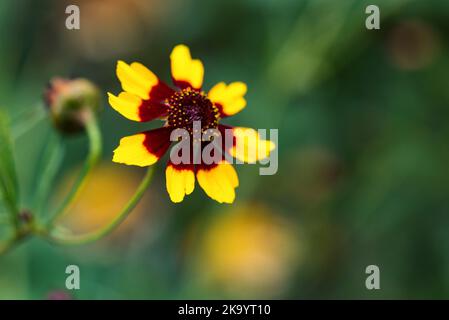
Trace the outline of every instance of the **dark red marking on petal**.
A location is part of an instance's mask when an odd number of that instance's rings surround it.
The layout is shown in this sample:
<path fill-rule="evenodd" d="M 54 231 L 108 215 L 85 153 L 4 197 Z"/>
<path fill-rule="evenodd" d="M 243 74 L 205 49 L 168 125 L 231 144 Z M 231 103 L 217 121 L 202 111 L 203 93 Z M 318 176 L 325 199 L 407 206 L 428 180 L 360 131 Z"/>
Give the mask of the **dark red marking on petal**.
<path fill-rule="evenodd" d="M 158 80 L 158 83 L 152 87 L 149 94 L 151 102 L 152 101 L 159 101 L 157 102 L 163 101 L 171 96 L 176 92 L 166 84 L 160 80 Z"/>
<path fill-rule="evenodd" d="M 166 127 L 160 128 L 144 132 L 145 136 L 145 140 L 144 140 L 143 144 L 148 151 L 149 152 L 159 158 L 161 158 L 166 152 L 170 146 L 171 142 L 170 139 L 171 129 Z"/>
<path fill-rule="evenodd" d="M 182 80 L 177 80 L 173 78 L 172 77 L 173 84 L 177 87 L 182 90 L 189 88 L 191 88 L 193 90 L 199 91 L 202 89 L 200 88 L 194 88 L 188 81 Z"/>
<path fill-rule="evenodd" d="M 143 123 L 144 122 L 149 121 L 166 116 L 166 115 L 168 111 L 168 106 L 163 103 L 159 102 L 155 102 L 151 100 L 143 100 L 139 108 L 139 117 Z"/>
<path fill-rule="evenodd" d="M 165 103 L 165 100 L 172 96 L 176 92 L 168 86 L 163 82 L 159 80 L 158 84 L 152 87 L 149 94 L 150 99 L 142 101 L 141 105 L 139 108 L 139 116 L 142 122 L 153 120 L 159 118 L 165 117 L 168 111 L 168 107 Z"/>
<path fill-rule="evenodd" d="M 214 142 L 205 142 L 203 141 L 201 145 L 201 153 L 200 164 L 197 164 L 196 170 L 202 169 L 205 170 L 210 170 L 217 166 L 218 164 L 219 163 L 215 163 L 207 164 L 203 162 L 203 157 L 202 159 L 203 153 L 203 149 L 209 144 Z M 225 154 L 223 149 L 219 151 L 220 153 L 220 159 L 221 161 L 225 160 Z M 215 148 L 213 148 L 211 153 L 211 157 L 214 158 L 215 158 L 215 152 L 218 150 Z M 222 143 L 222 148 L 224 147 Z"/>
<path fill-rule="evenodd" d="M 230 116 L 226 114 L 223 109 L 223 105 L 222 104 L 218 102 L 214 102 L 214 105 L 218 110 L 220 118 L 224 118 Z"/>
<path fill-rule="evenodd" d="M 183 164 L 185 163 L 175 164 L 170 161 L 172 160 L 169 160 L 167 166 L 171 166 L 177 170 L 179 171 L 182 170 L 188 170 L 193 172 L 194 170 L 194 164 Z"/>
<path fill-rule="evenodd" d="M 219 165 L 217 163 L 207 164 L 202 163 L 202 164 L 197 165 L 195 168 L 195 172 L 197 172 L 199 170 L 209 171 L 213 169 Z"/>

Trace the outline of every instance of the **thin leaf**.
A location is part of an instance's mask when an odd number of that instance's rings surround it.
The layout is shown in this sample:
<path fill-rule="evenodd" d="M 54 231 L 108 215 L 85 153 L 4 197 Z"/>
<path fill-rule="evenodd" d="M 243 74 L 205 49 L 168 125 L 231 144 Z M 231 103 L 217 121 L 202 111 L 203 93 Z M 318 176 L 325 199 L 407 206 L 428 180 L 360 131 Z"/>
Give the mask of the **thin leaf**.
<path fill-rule="evenodd" d="M 18 185 L 13 154 L 12 142 L 7 119 L 4 113 L 0 112 L 0 195 L 3 199 L 8 210 L 13 214 L 17 214 L 18 200 Z"/>
<path fill-rule="evenodd" d="M 26 113 L 24 113 L 17 117 L 13 119 L 12 124 L 11 136 L 15 141 L 33 129 L 38 123 L 46 118 L 46 114 L 44 109 L 39 105 L 32 108 Z"/>
<path fill-rule="evenodd" d="M 38 214 L 41 214 L 46 209 L 45 207 L 51 187 L 64 157 L 65 150 L 63 145 L 59 136 L 52 135 L 43 153 L 38 170 L 40 173 L 37 178 L 36 192 L 33 206 Z"/>

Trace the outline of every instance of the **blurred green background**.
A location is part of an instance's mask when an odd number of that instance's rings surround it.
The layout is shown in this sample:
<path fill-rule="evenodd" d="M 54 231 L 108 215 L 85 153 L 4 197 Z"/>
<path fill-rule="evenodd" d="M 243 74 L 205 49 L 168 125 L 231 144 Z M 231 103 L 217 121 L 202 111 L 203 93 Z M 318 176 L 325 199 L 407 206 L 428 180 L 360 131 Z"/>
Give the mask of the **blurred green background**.
<path fill-rule="evenodd" d="M 0 107 L 10 114 L 23 207 L 32 209 L 49 148 L 60 147 L 60 165 L 47 205 L 51 208 L 57 203 L 85 158 L 88 141 L 82 136 L 60 140 L 42 110 L 42 94 L 49 79 L 55 76 L 85 77 L 97 83 L 103 91 L 104 110 L 99 119 L 105 142 L 103 164 L 98 167 L 81 197 L 63 221 L 66 227 L 81 233 L 100 227 L 115 215 L 136 187 L 144 171 L 111 163 L 112 152 L 121 137 L 161 125 L 157 122 L 137 124 L 127 120 L 107 106 L 106 91 L 120 92 L 115 72 L 116 60 L 141 61 L 165 81 L 170 82 L 169 53 L 176 44 L 185 43 L 191 48 L 193 56 L 204 61 L 206 90 L 218 81 L 245 81 L 248 85 L 248 107 L 226 122 L 232 125 L 279 129 L 279 172 L 273 176 L 259 176 L 256 165 L 237 166 L 240 182 L 234 205 L 221 205 L 208 198 L 197 184 L 195 192 L 180 204 L 172 204 L 165 190 L 164 165 L 160 166 L 144 201 L 116 232 L 94 244 L 77 247 L 56 246 L 39 239 L 30 240 L 0 258 L 0 299 L 42 299 L 68 296 L 77 299 L 286 298 L 449 298 L 449 125 L 449 1 L 407 0 L 362 1 L 352 0 L 230 0 L 214 1 L 174 0 L 95 0 L 55 1 L 9 0 L 0 2 Z M 81 268 L 81 290 L 65 291 L 65 266 L 74 264 Z M 81 9 L 81 30 L 65 29 L 65 6 L 76 3 Z M 381 290 L 365 289 L 365 267 L 373 263 L 381 269 Z M 365 29 L 365 7 L 371 3 L 380 6 L 381 30 Z"/>

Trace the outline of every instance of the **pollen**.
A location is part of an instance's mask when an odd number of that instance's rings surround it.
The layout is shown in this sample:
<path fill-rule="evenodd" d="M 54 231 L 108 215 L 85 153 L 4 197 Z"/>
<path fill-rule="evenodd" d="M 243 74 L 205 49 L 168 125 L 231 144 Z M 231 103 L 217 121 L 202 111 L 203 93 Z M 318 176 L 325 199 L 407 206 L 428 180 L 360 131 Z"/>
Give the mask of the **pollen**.
<path fill-rule="evenodd" d="M 169 107 L 167 122 L 168 126 L 176 129 L 181 128 L 186 130 L 191 134 L 193 134 L 193 121 L 201 121 L 201 131 L 203 132 L 209 129 L 217 128 L 219 117 L 219 111 L 207 97 L 204 92 L 200 92 L 189 88 L 176 92 L 170 97 L 166 101 Z"/>

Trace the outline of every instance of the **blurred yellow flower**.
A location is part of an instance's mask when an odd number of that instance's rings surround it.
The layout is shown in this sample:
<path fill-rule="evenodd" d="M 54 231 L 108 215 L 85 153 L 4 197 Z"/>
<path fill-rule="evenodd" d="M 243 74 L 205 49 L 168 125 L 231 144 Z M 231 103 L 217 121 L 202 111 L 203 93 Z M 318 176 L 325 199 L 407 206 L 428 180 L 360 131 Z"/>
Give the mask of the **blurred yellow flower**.
<path fill-rule="evenodd" d="M 287 283 L 297 265 L 301 250 L 295 228 L 287 221 L 282 219 L 267 207 L 256 204 L 249 204 L 235 208 L 230 212 L 225 212 L 215 218 L 202 239 L 202 247 L 199 254 L 198 269 L 207 280 L 217 284 L 230 293 L 245 297 L 251 296 L 264 297 L 273 297 L 286 289 Z"/>
<path fill-rule="evenodd" d="M 138 176 L 123 167 L 107 164 L 102 164 L 93 170 L 92 174 L 76 200 L 65 215 L 58 219 L 58 223 L 61 227 L 66 228 L 74 233 L 82 234 L 94 231 L 109 223 L 122 208 L 132 195 L 139 181 Z M 142 218 L 147 200 L 144 198 L 134 210 L 134 211 L 118 228 L 117 235 L 132 227 L 136 221 Z M 73 172 L 66 176 L 61 183 L 61 187 L 56 199 L 60 198 L 67 193 L 76 176 Z M 112 187 L 120 184 L 120 188 Z"/>

